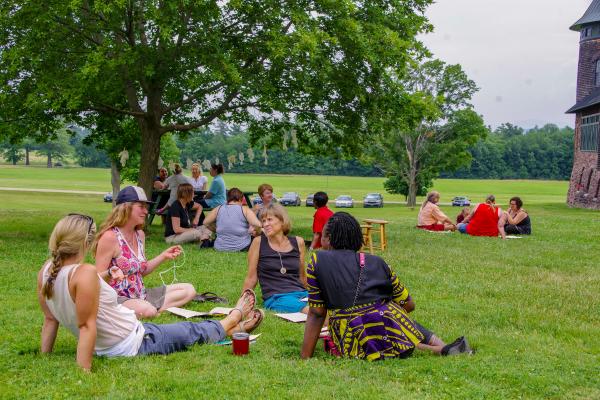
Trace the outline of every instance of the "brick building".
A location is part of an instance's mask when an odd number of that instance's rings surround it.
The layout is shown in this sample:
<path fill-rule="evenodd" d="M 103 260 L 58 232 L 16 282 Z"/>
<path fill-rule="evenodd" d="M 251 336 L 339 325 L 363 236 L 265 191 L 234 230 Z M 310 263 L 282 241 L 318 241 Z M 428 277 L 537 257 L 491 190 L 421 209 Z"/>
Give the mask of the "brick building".
<path fill-rule="evenodd" d="M 567 201 L 570 206 L 600 209 L 600 148 L 599 144 L 600 124 L 600 0 L 594 0 L 582 17 L 569 28 L 580 33 L 580 45 L 577 83 L 576 104 L 566 112 L 576 114 L 575 127 L 574 154 L 574 163 L 570 181 Z"/>

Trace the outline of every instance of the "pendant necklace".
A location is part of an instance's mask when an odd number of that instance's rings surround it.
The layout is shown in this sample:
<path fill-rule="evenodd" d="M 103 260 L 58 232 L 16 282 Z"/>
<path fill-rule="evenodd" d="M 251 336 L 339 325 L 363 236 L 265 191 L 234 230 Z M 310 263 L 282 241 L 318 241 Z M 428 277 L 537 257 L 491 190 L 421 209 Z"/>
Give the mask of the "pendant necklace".
<path fill-rule="evenodd" d="M 274 251 L 276 251 L 279 257 L 280 261 L 280 266 L 281 266 L 280 270 L 279 270 L 282 275 L 285 275 L 287 272 L 287 270 L 283 265 L 281 253 L 278 251 L 273 249 L 273 247 L 270 241 L 268 239 L 269 245 Z"/>
<path fill-rule="evenodd" d="M 279 256 L 281 268 L 280 271 L 281 274 L 286 274 L 287 270 L 283 265 L 282 260 L 282 259 L 281 255 L 279 251 L 277 251 L 277 253 Z"/>

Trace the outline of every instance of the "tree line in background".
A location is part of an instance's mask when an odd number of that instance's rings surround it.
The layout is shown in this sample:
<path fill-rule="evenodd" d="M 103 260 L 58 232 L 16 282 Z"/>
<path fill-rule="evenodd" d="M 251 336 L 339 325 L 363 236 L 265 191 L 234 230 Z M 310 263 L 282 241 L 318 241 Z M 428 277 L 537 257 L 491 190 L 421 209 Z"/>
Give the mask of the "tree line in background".
<path fill-rule="evenodd" d="M 570 176 L 573 159 L 573 129 L 569 127 L 559 128 L 555 125 L 549 124 L 526 131 L 520 127 L 507 123 L 502 125 L 467 150 L 473 156 L 470 165 L 451 173 L 442 171 L 441 178 L 479 179 L 545 179 L 566 180 Z M 188 159 L 198 161 L 220 159 L 227 166 L 227 157 L 232 154 L 245 153 L 244 161 L 240 162 L 239 157 L 229 171 L 239 173 L 276 173 L 360 176 L 383 176 L 382 171 L 371 165 L 363 164 L 357 159 L 346 159 L 342 157 L 327 157 L 303 154 L 295 149 L 268 149 L 266 161 L 262 149 L 253 149 L 255 155 L 252 159 L 246 154 L 249 147 L 248 135 L 238 125 L 226 126 L 221 124 L 211 130 L 207 128 L 193 132 L 186 136 L 164 136 L 161 146 L 161 158 L 166 162 L 179 162 L 185 166 Z M 13 163 L 26 163 L 28 155 L 34 151 L 47 158 L 49 166 L 58 161 L 74 160 L 79 166 L 104 168 L 110 166 L 110 159 L 103 150 L 98 150 L 93 143 L 85 144 L 90 132 L 77 127 L 59 130 L 56 140 L 45 143 L 36 143 L 30 140 L 15 145 L 5 140 L 0 146 L 0 155 L 7 161 Z M 135 167 L 124 168 L 123 176 L 134 181 L 138 172 Z M 419 182 L 419 196 L 430 186 Z M 402 186 L 402 182 L 391 182 L 394 187 Z M 405 193 L 408 189 L 402 189 L 398 193 Z M 132 160 L 125 165 L 135 165 Z M 390 177 L 390 182 L 396 178 Z"/>
<path fill-rule="evenodd" d="M 573 150 L 574 130 L 569 127 L 560 128 L 553 124 L 547 124 L 542 127 L 536 127 L 527 131 L 520 127 L 507 123 L 501 125 L 484 139 L 480 141 L 469 149 L 473 159 L 470 166 L 463 167 L 451 173 L 442 172 L 440 177 L 449 178 L 476 179 L 534 179 L 569 180 L 573 164 Z"/>

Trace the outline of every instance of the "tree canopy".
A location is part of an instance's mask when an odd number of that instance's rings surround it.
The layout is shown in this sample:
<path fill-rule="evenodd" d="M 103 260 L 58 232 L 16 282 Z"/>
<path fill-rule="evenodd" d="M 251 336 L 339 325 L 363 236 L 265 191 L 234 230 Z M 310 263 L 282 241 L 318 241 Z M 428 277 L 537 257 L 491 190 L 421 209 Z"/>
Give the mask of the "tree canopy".
<path fill-rule="evenodd" d="M 459 65 L 448 65 L 439 60 L 427 59 L 413 63 L 408 74 L 403 77 L 391 76 L 379 97 L 378 112 L 371 117 L 370 126 L 375 132 L 372 148 L 372 156 L 390 178 L 386 183 L 386 189 L 394 193 L 406 193 L 408 206 L 414 206 L 417 194 L 423 192 L 442 171 L 451 171 L 469 163 L 471 159 L 467 149 L 488 133 L 481 117 L 473 111 L 469 101 L 477 89 L 475 83 L 469 79 Z"/>
<path fill-rule="evenodd" d="M 301 1 L 254 0 L 206 1 L 158 1 L 98 2 L 91 0 L 57 1 L 4 1 L 0 13 L 0 111 L 1 131 L 22 135 L 24 131 L 43 136 L 55 131 L 59 117 L 96 129 L 92 122 L 99 116 L 110 118 L 125 117 L 134 121 L 138 129 L 141 152 L 139 184 L 149 190 L 158 161 L 161 137 L 169 132 L 183 132 L 204 126 L 217 119 L 247 123 L 254 143 L 264 137 L 269 144 L 280 144 L 284 134 L 295 127 L 301 146 L 322 151 L 327 144 L 357 152 L 363 142 L 365 116 L 372 107 L 372 97 L 387 70 L 403 77 L 410 57 L 421 49 L 415 35 L 431 29 L 423 13 L 432 0 L 332 1 L 325 0 Z M 6 125 L 26 125 L 31 129 L 7 130 Z"/>

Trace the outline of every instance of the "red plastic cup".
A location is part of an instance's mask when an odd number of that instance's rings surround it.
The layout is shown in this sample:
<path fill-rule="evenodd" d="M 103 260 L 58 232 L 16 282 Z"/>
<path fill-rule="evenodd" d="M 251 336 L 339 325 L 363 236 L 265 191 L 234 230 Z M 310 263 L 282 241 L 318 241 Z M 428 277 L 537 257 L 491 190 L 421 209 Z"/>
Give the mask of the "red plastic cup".
<path fill-rule="evenodd" d="M 249 340 L 250 334 L 246 333 L 239 332 L 232 335 L 232 339 L 233 355 L 247 355 L 249 352 Z"/>

